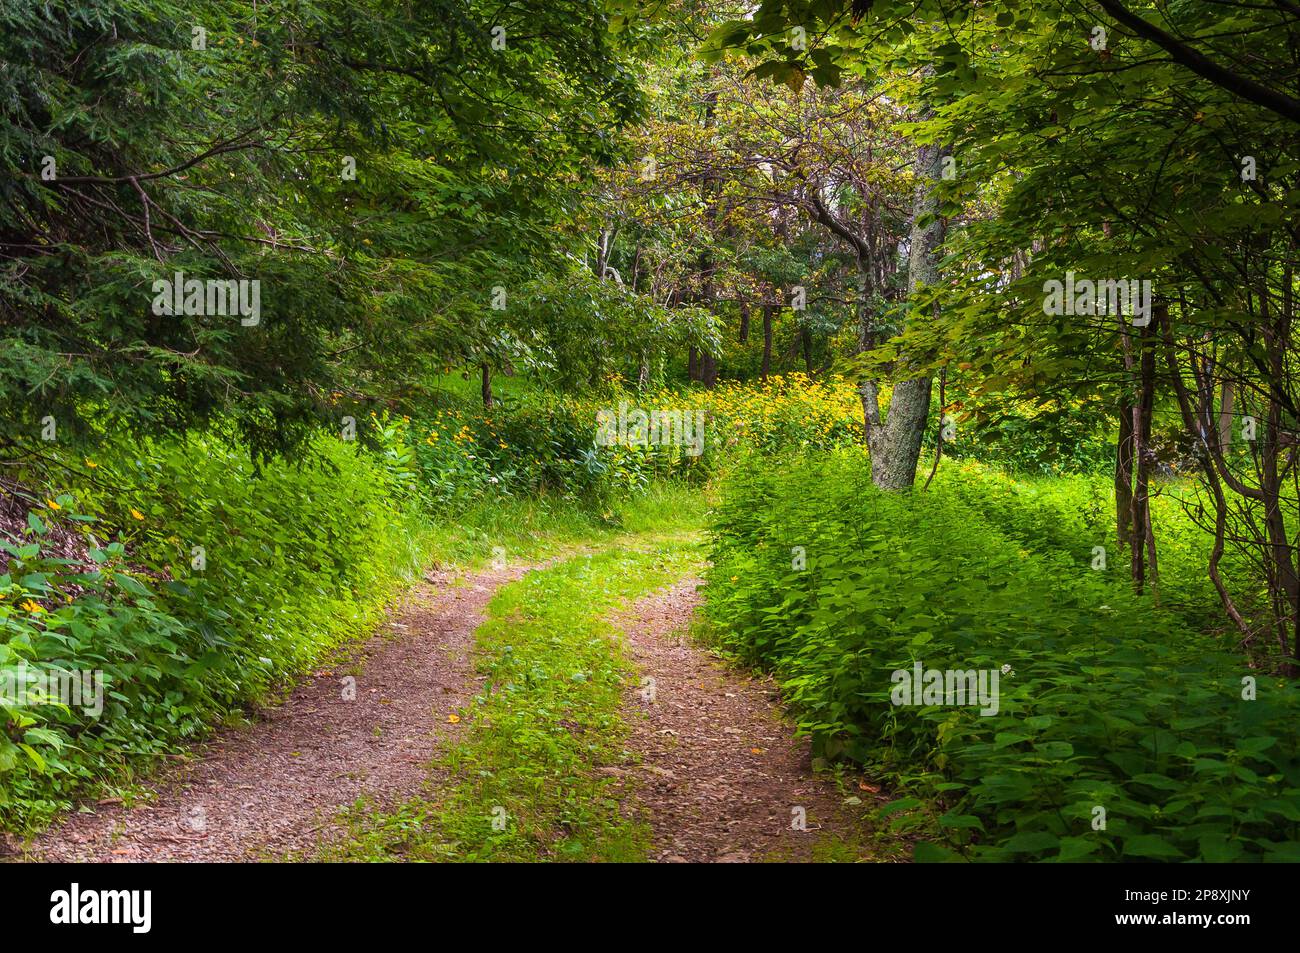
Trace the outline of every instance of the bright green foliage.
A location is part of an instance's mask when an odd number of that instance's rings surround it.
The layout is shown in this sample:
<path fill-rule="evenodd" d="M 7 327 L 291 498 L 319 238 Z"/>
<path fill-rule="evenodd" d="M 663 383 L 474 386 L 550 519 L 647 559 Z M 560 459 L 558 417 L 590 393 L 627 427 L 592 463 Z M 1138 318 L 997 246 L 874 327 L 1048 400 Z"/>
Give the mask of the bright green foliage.
<path fill-rule="evenodd" d="M 643 491 L 666 478 L 703 483 L 732 457 L 752 451 L 775 455 L 790 450 L 847 446 L 857 441 L 857 398 L 848 384 L 837 378 L 814 382 L 801 373 L 772 378 L 759 388 L 726 383 L 711 391 L 661 389 L 639 393 L 612 388 L 580 396 L 522 388 L 485 411 L 474 397 L 447 395 L 444 406 L 408 420 L 391 419 L 385 432 L 412 452 L 419 475 L 419 495 L 437 512 L 453 511 L 468 500 L 534 493 L 603 505 L 627 493 Z M 655 444 L 602 443 L 598 438 L 602 413 L 614 424 L 623 410 L 699 416 L 677 437 L 699 437 L 697 445 L 681 440 Z"/>
<path fill-rule="evenodd" d="M 614 398 L 588 399 L 538 393 L 504 403 L 489 411 L 472 408 L 445 409 L 429 419 L 409 422 L 409 437 L 420 472 L 421 492 L 431 509 L 442 512 L 457 509 L 469 500 L 531 494 L 603 504 L 622 492 L 645 490 L 654 480 L 679 477 L 698 481 L 707 476 L 715 454 L 707 444 L 699 456 L 688 454 L 682 445 L 639 446 L 601 445 L 596 441 L 597 414 L 612 407 L 615 414 L 620 400 L 637 404 L 636 394 L 618 394 Z"/>
<path fill-rule="evenodd" d="M 1003 527 L 1001 505 L 972 505 L 980 487 L 960 488 L 960 474 L 922 494 L 892 496 L 873 491 L 860 456 L 852 455 L 745 468 L 731 475 L 716 513 L 707 606 L 726 644 L 746 658 L 774 668 L 820 755 L 853 759 L 887 775 L 898 788 L 938 804 L 948 846 L 974 859 L 1294 860 L 1300 857 L 1300 755 L 1294 731 L 1300 692 L 1287 680 L 1258 676 L 1256 701 L 1243 700 L 1243 679 L 1255 675 L 1240 658 L 1078 557 L 1068 537 L 1051 538 L 1068 524 L 1042 518 L 1052 506 L 1017 508 L 1013 524 Z M 999 713 L 982 717 L 975 708 L 891 705 L 891 674 L 918 661 L 927 669 L 1001 669 Z M 1038 549 L 1024 542 L 1030 520 L 1037 524 Z M 795 546 L 805 550 L 806 568 L 793 568 Z M 1105 810 L 1106 829 L 1092 827 L 1097 806 Z M 892 806 L 899 811 L 923 802 L 908 798 Z M 930 847 L 917 858 L 938 856 Z"/>
<path fill-rule="evenodd" d="M 34 671 L 104 672 L 105 707 L 95 716 L 53 704 L 1 705 L 26 756 L 0 741 L 0 792 L 6 793 L 8 824 L 33 823 L 90 783 L 111 783 L 152 756 L 202 732 L 213 720 L 265 695 L 343 640 L 369 629 L 397 585 L 420 565 L 425 532 L 416 513 L 401 511 L 408 497 L 388 460 L 339 441 L 319 440 L 311 447 L 317 465 L 300 467 L 279 461 L 255 471 L 245 452 L 215 437 L 120 447 L 97 461 L 98 490 L 62 495 L 30 518 L 27 541 L 3 544 L 10 570 L 0 578 L 0 676 L 13 677 L 20 665 Z M 54 529 L 84 531 L 89 567 L 50 554 L 43 545 Z"/>
<path fill-rule="evenodd" d="M 664 383 L 666 358 L 682 353 L 689 345 L 717 349 L 718 321 L 708 310 L 696 307 L 667 308 L 656 305 L 652 298 L 611 280 L 597 281 L 587 271 L 571 271 L 562 275 L 535 280 L 524 287 L 517 310 L 522 316 L 511 333 L 514 344 L 509 352 L 518 365 L 535 373 L 540 381 L 554 388 L 587 393 L 609 392 L 618 379 L 637 383 L 644 368 L 643 386 Z"/>
<path fill-rule="evenodd" d="M 1108 570 L 1117 582 L 1126 572 L 1128 554 L 1115 545 L 1113 488 L 1109 477 L 1079 475 L 1053 478 L 1010 477 L 1003 472 L 976 464 L 948 461 L 940 467 L 933 488 L 974 509 L 1008 539 L 1029 550 L 1049 556 L 1064 557 L 1079 566 L 1092 566 L 1096 546 L 1106 549 Z M 1199 488 L 1189 481 L 1161 481 L 1153 497 L 1153 521 L 1161 541 L 1159 604 L 1181 615 L 1197 632 L 1225 632 L 1225 624 L 1217 595 L 1204 570 L 1213 540 L 1196 521 L 1204 519 L 1205 498 Z M 1222 563 L 1225 578 L 1235 587 L 1251 594 L 1256 603 L 1264 597 L 1258 569 L 1235 552 L 1228 552 Z"/>
<path fill-rule="evenodd" d="M 926 446 L 932 450 L 946 415 L 954 427 L 954 439 L 943 442 L 943 455 L 948 458 L 975 460 L 1026 475 L 1100 473 L 1113 468 L 1115 456 L 1115 420 L 1101 400 L 1046 402 L 1042 405 L 1016 399 L 1011 393 L 979 394 L 952 385 L 947 389 L 948 407 L 940 409 L 937 400 L 931 411 Z"/>
<path fill-rule="evenodd" d="M 31 539 L 18 545 L 1 542 L 10 570 L 0 576 L 0 705 L 9 729 L 0 739 L 0 810 L 8 821 L 38 819 L 57 804 L 49 799 L 103 773 L 130 757 L 158 753 L 168 739 L 192 735 L 215 704 L 213 680 L 204 673 L 218 663 L 221 639 L 206 640 L 161 604 L 146 582 L 131 574 L 123 564 L 124 547 L 119 543 L 89 550 L 90 569 L 82 570 L 68 560 L 42 552 L 51 521 L 31 515 Z M 75 600 L 65 594 L 71 586 L 79 593 Z"/>

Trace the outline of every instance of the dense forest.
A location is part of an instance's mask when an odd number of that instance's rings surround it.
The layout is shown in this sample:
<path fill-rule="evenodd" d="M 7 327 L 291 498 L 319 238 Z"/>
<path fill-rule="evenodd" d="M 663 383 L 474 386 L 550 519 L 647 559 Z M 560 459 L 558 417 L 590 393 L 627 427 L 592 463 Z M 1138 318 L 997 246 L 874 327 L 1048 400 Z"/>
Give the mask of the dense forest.
<path fill-rule="evenodd" d="M 1300 861 L 1300 112 L 1300 7 L 1288 0 L 293 0 L 0 0 L 0 853 L 22 860 Z"/>

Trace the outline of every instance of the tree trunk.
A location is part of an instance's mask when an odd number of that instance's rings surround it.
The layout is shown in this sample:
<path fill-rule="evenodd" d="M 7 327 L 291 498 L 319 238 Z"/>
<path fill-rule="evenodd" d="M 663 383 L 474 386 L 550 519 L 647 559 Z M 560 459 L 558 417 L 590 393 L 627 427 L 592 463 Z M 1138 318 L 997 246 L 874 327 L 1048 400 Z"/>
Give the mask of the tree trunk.
<path fill-rule="evenodd" d="M 774 305 L 764 303 L 763 308 L 763 351 L 761 369 L 761 379 L 766 380 L 769 376 L 772 352 L 773 336 L 773 317 Z"/>
<path fill-rule="evenodd" d="M 608 265 L 611 240 L 611 232 L 603 227 L 598 233 L 597 242 L 596 273 L 598 280 L 604 280 L 606 276 L 606 269 Z"/>
<path fill-rule="evenodd" d="M 490 409 L 493 405 L 493 398 L 491 386 L 491 373 L 489 365 L 486 363 L 481 364 L 481 393 L 483 402 L 485 409 Z"/>
<path fill-rule="evenodd" d="M 904 378 L 895 384 L 885 421 L 883 438 L 878 442 L 883 453 L 872 458 L 872 479 L 876 486 L 889 490 L 908 489 L 914 484 L 922 441 L 931 402 L 932 380 L 929 374 L 906 378 L 906 365 L 901 361 L 898 368 Z M 944 223 L 937 213 L 936 183 L 941 179 L 943 158 L 947 150 L 939 145 L 927 144 L 919 147 L 915 162 L 918 182 L 915 190 L 909 244 L 908 282 L 909 294 L 914 294 L 920 286 L 936 284 L 938 277 L 938 251 L 944 235 Z"/>
<path fill-rule="evenodd" d="M 1133 458 L 1135 473 L 1133 501 L 1131 564 L 1133 581 L 1137 591 L 1142 593 L 1146 580 L 1146 569 L 1149 568 L 1152 585 L 1158 588 L 1158 568 L 1149 501 L 1149 482 L 1154 456 L 1150 446 L 1155 384 L 1155 352 L 1154 325 L 1149 323 L 1139 339 L 1141 350 L 1138 358 L 1139 380 L 1139 398 L 1134 408 L 1133 435 Z M 1149 567 L 1144 564 L 1144 550 Z"/>
<path fill-rule="evenodd" d="M 1231 444 L 1234 415 L 1235 392 L 1232 382 L 1225 380 L 1221 386 L 1221 395 L 1218 427 L 1220 447 L 1226 450 Z"/>
<path fill-rule="evenodd" d="M 750 310 L 748 302 L 741 301 L 740 308 L 739 343 L 743 344 L 748 342 L 750 331 Z"/>
<path fill-rule="evenodd" d="M 1133 430 L 1133 407 L 1126 398 L 1121 401 L 1119 412 L 1119 433 L 1116 446 L 1116 463 L 1114 479 L 1117 542 L 1120 550 L 1125 552 L 1132 544 L 1133 496 L 1132 492 Z"/>
<path fill-rule="evenodd" d="M 865 435 L 871 460 L 884 459 L 887 453 L 884 444 L 885 431 L 880 413 L 877 381 L 868 375 L 861 382 L 858 388 L 863 411 Z M 869 305 L 870 276 L 866 262 L 858 257 L 857 304 L 859 337 L 856 352 L 863 353 L 870 351 L 876 344 L 874 321 Z"/>
<path fill-rule="evenodd" d="M 711 244 L 706 242 L 700 256 L 698 269 L 702 280 L 699 303 L 701 307 L 715 313 L 716 295 L 713 279 L 717 269 L 717 263 L 713 255 Z M 705 212 L 711 236 L 717 234 L 718 204 L 722 189 L 721 177 L 707 172 L 701 183 L 701 196 L 705 204 Z M 700 379 L 709 390 L 716 384 L 717 374 L 716 355 L 706 352 L 701 354 L 697 369 Z M 719 94 L 712 90 L 705 97 L 704 130 L 712 129 L 716 124 L 716 108 Z M 716 76 L 718 68 L 711 69 L 711 76 Z"/>
<path fill-rule="evenodd" d="M 1300 624 L 1300 575 L 1297 570 L 1283 507 L 1282 484 L 1286 477 L 1285 470 L 1279 470 L 1279 456 L 1282 450 L 1283 407 L 1276 391 L 1270 390 L 1267 408 L 1268 417 L 1262 444 L 1260 484 L 1271 569 L 1269 579 L 1278 639 L 1285 674 L 1293 678 L 1300 674 L 1300 649 L 1297 645 L 1297 628 Z M 1291 340 L 1291 267 L 1286 267 L 1282 311 L 1274 318 L 1266 291 L 1260 295 L 1260 314 L 1269 369 L 1274 382 L 1285 380 L 1287 369 L 1286 359 Z"/>
<path fill-rule="evenodd" d="M 1115 479 L 1117 537 L 1121 548 L 1129 548 L 1132 575 L 1132 549 L 1137 538 L 1134 520 L 1133 467 L 1135 452 L 1134 424 L 1138 416 L 1137 403 L 1136 367 L 1131 329 L 1126 316 L 1120 314 L 1118 321 L 1124 370 L 1124 381 L 1119 413 L 1120 414 Z M 1105 230 L 1108 239 L 1113 234 L 1107 222 Z"/>

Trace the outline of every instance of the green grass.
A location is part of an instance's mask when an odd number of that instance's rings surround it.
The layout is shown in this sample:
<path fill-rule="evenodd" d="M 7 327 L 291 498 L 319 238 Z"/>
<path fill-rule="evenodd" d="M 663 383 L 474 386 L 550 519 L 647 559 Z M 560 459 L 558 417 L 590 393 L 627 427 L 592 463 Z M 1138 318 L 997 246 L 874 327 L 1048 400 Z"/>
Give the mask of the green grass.
<path fill-rule="evenodd" d="M 707 502 L 699 488 L 675 482 L 654 483 L 643 492 L 623 498 L 598 512 L 583 502 L 551 497 L 504 497 L 483 500 L 435 525 L 429 549 L 433 559 L 440 564 L 474 568 L 489 563 L 496 547 L 503 549 L 508 562 L 537 561 L 571 551 L 576 547 L 609 542 L 625 533 L 691 529 L 702 526 Z"/>
<path fill-rule="evenodd" d="M 662 512 L 676 524 L 661 531 L 616 539 L 597 552 L 574 556 L 501 588 L 489 606 L 489 617 L 476 634 L 479 669 L 486 679 L 483 692 L 463 711 L 459 738 L 435 760 L 435 775 L 447 777 L 436 799 L 415 799 L 392 811 L 378 812 L 362 801 L 345 815 L 346 841 L 321 849 L 326 860 L 567 861 L 638 861 L 646 858 L 649 832 L 640 820 L 626 812 L 615 780 L 597 769 L 624 762 L 628 729 L 622 714 L 624 686 L 635 675 L 611 618 L 621 606 L 700 568 L 699 537 L 685 528 L 694 512 L 678 506 Z M 626 515 L 636 524 L 673 501 L 671 494 L 635 505 Z"/>
<path fill-rule="evenodd" d="M 478 369 L 470 371 L 455 370 L 435 377 L 430 383 L 430 389 L 436 395 L 443 397 L 445 402 L 466 406 L 482 407 L 481 380 Z M 490 380 L 494 399 L 507 401 L 523 397 L 541 390 L 535 382 L 525 375 L 506 376 L 495 372 Z"/>

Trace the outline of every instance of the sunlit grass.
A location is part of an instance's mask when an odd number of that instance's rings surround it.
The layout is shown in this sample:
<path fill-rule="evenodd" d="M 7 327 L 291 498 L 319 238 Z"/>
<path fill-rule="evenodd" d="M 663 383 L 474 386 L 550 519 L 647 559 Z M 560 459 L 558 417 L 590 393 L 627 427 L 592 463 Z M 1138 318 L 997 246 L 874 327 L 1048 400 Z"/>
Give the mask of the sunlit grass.
<path fill-rule="evenodd" d="M 607 541 L 624 532 L 672 532 L 701 526 L 707 504 L 699 488 L 673 482 L 655 483 L 642 493 L 625 497 L 601 510 L 584 503 L 553 497 L 505 497 L 480 501 L 433 526 L 428 552 L 438 564 L 471 567 L 486 565 L 493 557 L 495 548 L 499 546 L 508 562 L 534 562 L 598 541 Z"/>
<path fill-rule="evenodd" d="M 490 604 L 489 617 L 475 636 L 484 689 L 463 712 L 447 715 L 458 720 L 460 735 L 434 762 L 435 774 L 449 777 L 436 798 L 416 798 L 394 809 L 380 810 L 361 802 L 345 815 L 346 839 L 322 850 L 326 859 L 369 860 L 542 861 L 637 861 L 647 858 L 648 828 L 622 806 L 628 792 L 600 767 L 621 763 L 629 730 L 621 712 L 624 686 L 635 673 L 610 617 L 623 605 L 697 569 L 701 556 L 695 533 L 665 532 L 613 542 L 597 552 L 577 555 L 501 588 Z M 670 502 L 670 493 L 631 512 L 643 520 Z M 674 511 L 679 526 L 691 513 L 680 506 Z"/>

